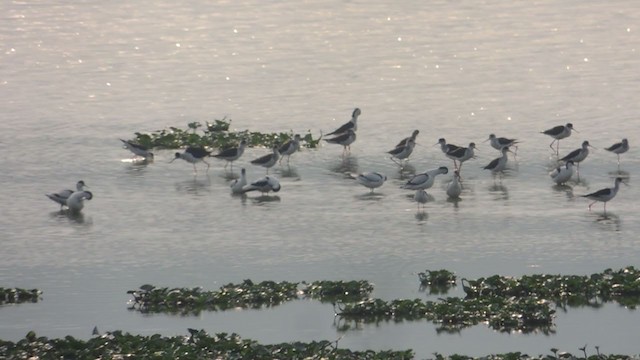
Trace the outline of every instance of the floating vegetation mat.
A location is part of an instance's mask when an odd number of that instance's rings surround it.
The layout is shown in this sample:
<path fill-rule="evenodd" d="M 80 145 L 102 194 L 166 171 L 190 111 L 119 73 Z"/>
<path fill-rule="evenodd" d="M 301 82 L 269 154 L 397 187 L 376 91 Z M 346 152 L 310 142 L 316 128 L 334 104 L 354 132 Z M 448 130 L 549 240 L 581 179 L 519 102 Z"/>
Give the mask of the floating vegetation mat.
<path fill-rule="evenodd" d="M 490 277 L 473 280 L 462 279 L 462 285 L 468 299 L 474 299 L 488 297 L 501 297 L 506 298 L 510 297 L 542 299 L 555 302 L 559 306 L 587 306 L 600 307 L 602 302 L 614 301 L 624 306 L 634 309 L 640 302 L 640 271 L 631 266 L 616 271 L 608 269 L 601 273 L 596 273 L 589 276 L 567 275 L 532 275 L 516 278 L 494 275 Z"/>
<path fill-rule="evenodd" d="M 304 283 L 264 281 L 256 284 L 250 280 L 245 280 L 240 284 L 228 284 L 223 286 L 217 291 L 204 291 L 200 288 L 161 288 L 150 285 L 143 285 L 137 290 L 131 290 L 127 292 L 134 297 L 130 308 L 136 310 L 147 313 L 154 312 L 163 312 L 187 314 L 196 314 L 204 310 L 225 310 L 235 308 L 258 308 L 275 306 L 287 301 L 295 300 L 304 297 L 322 301 L 333 302 L 339 301 L 344 302 L 358 301 L 368 297 L 373 289 L 372 285 L 365 281 L 318 281 L 308 284 Z"/>
<path fill-rule="evenodd" d="M 439 270 L 434 271 L 428 270 L 418 273 L 419 278 L 421 285 L 421 290 L 428 289 L 430 294 L 446 294 L 452 287 L 456 286 L 456 282 L 457 278 L 453 272 L 444 269 Z"/>
<path fill-rule="evenodd" d="M 189 335 L 166 337 L 157 334 L 149 336 L 133 335 L 116 331 L 97 336 L 85 341 L 68 336 L 62 339 L 49 339 L 45 337 L 39 337 L 31 330 L 25 338 L 15 343 L 0 340 L 0 358 L 5 359 L 178 359 L 182 360 L 201 359 L 283 359 L 379 360 L 409 360 L 415 358 L 412 350 L 355 351 L 339 348 L 338 341 L 326 341 L 298 342 L 264 345 L 252 340 L 242 338 L 236 334 L 219 333 L 215 335 L 209 335 L 203 330 L 189 329 Z M 578 349 L 581 353 L 573 354 L 552 349 L 548 355 L 531 356 L 518 352 L 476 357 L 461 355 L 445 356 L 434 352 L 434 360 L 544 360 L 577 359 L 600 360 L 639 360 L 639 356 L 609 355 L 600 353 L 597 346 L 595 354 L 589 356 L 586 347 Z"/>
<path fill-rule="evenodd" d="M 37 302 L 39 299 L 42 292 L 36 289 L 7 288 L 0 287 L 0 305 L 7 304 L 14 304 L 28 302 Z"/>
<path fill-rule="evenodd" d="M 172 127 L 147 133 L 136 132 L 135 137 L 132 141 L 148 148 L 175 149 L 187 146 L 192 146 L 209 147 L 221 149 L 237 146 L 243 138 L 246 140 L 249 147 L 255 147 L 259 146 L 271 148 L 275 145 L 280 145 L 294 137 L 293 132 L 266 133 L 248 131 L 250 130 L 236 131 L 230 131 L 231 120 L 224 118 L 210 123 L 207 122 L 204 126 L 199 122 L 195 122 L 189 123 L 187 129 L 181 129 L 176 127 Z M 321 138 L 315 139 L 309 130 L 306 134 L 301 134 L 301 145 L 310 148 L 317 148 Z M 198 132 L 199 128 L 203 132 Z"/>

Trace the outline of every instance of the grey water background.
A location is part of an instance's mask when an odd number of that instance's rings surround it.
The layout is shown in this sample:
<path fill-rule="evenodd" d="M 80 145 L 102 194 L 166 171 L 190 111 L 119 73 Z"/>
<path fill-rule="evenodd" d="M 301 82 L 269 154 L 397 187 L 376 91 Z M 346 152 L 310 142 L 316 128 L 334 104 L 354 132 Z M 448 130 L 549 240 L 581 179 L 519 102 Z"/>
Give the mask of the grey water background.
<path fill-rule="evenodd" d="M 445 268 L 466 279 L 496 274 L 517 276 L 536 273 L 588 274 L 639 263 L 638 175 L 640 53 L 640 6 L 634 1 L 569 1 L 521 2 L 489 1 L 279 1 L 157 1 L 151 4 L 92 1 L 0 2 L 0 96 L 2 100 L 0 196 L 0 286 L 43 289 L 42 302 L 0 307 L 0 339 L 18 341 L 31 329 L 44 336 L 90 338 L 93 327 L 143 334 L 184 335 L 188 327 L 214 332 L 233 332 L 264 343 L 339 339 L 340 346 L 355 349 L 414 349 L 419 359 L 436 352 L 475 355 L 512 351 L 540 354 L 553 347 L 573 352 L 586 344 L 607 353 L 637 354 L 638 312 L 609 303 L 598 309 L 572 308 L 558 312 L 554 334 L 498 333 L 481 324 L 454 334 L 437 333 L 435 325 L 425 321 L 363 325 L 344 333 L 337 330 L 332 306 L 310 301 L 297 301 L 269 309 L 201 313 L 197 316 L 147 315 L 127 311 L 128 291 L 148 282 L 157 286 L 202 287 L 208 290 L 245 279 L 282 281 L 367 279 L 375 284 L 374 297 L 435 299 L 419 289 L 417 272 Z M 357 139 L 348 158 L 341 159 L 341 147 L 329 145 L 295 154 L 289 167 L 275 167 L 283 190 L 269 201 L 230 196 L 223 164 L 211 158 L 212 170 L 194 177 L 191 165 L 181 161 L 168 164 L 174 151 L 156 151 L 156 161 L 144 167 L 131 163 L 118 138 L 131 139 L 135 133 L 229 117 L 234 129 L 266 132 L 290 130 L 319 136 L 347 121 L 354 107 L 362 108 Z M 423 214 L 418 212 L 409 192 L 399 188 L 407 177 L 384 153 L 415 129 L 421 130 L 408 172 L 453 165 L 433 144 L 441 137 L 460 145 L 478 143 L 477 158 L 464 163 L 462 201 L 448 202 L 444 190 L 451 174 L 439 177 Z M 561 142 L 561 154 L 576 148 L 586 139 L 596 148 L 581 166 L 580 181 L 567 188 L 554 187 L 547 174 L 557 163 L 542 130 L 571 121 L 579 132 Z M 82 178 L 95 195 L 78 218 L 64 216 L 43 194 L 72 186 Z M 484 141 L 490 133 L 521 139 L 517 160 L 510 158 L 508 174 L 500 183 L 480 168 L 499 155 Z M 619 173 L 628 180 L 603 216 L 601 203 L 588 213 L 588 201 L 578 196 L 611 185 Z M 344 172 L 383 171 L 390 179 L 371 197 Z M 632 145 L 618 172 L 616 156 L 602 149 L 626 136 Z M 249 149 L 233 168 L 246 167 L 251 180 L 265 173 L 248 162 L 269 150 Z M 462 296 L 459 285 L 450 295 Z"/>

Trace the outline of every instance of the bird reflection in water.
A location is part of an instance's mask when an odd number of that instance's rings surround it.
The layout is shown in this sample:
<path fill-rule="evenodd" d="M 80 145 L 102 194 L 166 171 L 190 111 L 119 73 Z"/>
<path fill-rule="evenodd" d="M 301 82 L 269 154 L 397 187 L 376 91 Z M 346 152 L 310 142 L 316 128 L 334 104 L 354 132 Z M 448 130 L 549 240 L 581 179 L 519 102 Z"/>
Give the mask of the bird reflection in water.
<path fill-rule="evenodd" d="M 209 188 L 211 185 L 210 177 L 208 175 L 205 180 L 198 180 L 194 175 L 194 179 L 175 183 L 176 190 L 179 192 L 185 192 L 191 194 L 198 195 L 204 192 L 209 192 Z"/>
<path fill-rule="evenodd" d="M 333 164 L 330 168 L 332 172 L 344 174 L 345 173 L 358 173 L 358 162 L 357 158 L 351 155 L 347 155 L 339 160 L 339 162 Z"/>
<path fill-rule="evenodd" d="M 598 213 L 592 212 L 587 215 L 593 218 L 593 222 L 603 229 L 617 232 L 621 231 L 622 222 L 619 216 L 614 213 L 610 212 L 603 213 Z"/>
<path fill-rule="evenodd" d="M 505 186 L 501 183 L 495 183 L 490 186 L 489 186 L 488 190 L 492 193 L 496 195 L 495 200 L 507 200 L 509 199 L 508 190 L 506 186 Z"/>

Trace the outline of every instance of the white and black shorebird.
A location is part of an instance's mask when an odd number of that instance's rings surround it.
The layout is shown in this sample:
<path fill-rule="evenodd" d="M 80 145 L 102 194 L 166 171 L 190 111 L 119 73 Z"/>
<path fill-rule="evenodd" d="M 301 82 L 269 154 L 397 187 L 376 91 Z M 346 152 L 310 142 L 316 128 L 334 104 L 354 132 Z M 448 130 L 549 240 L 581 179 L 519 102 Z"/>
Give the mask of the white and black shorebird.
<path fill-rule="evenodd" d="M 476 148 L 475 143 L 471 142 L 468 147 L 460 147 L 454 150 L 448 151 L 445 155 L 454 161 L 454 168 L 457 168 L 460 172 L 463 162 L 464 162 L 474 157 L 474 151 Z M 458 161 L 459 165 L 455 163 Z"/>
<path fill-rule="evenodd" d="M 564 166 L 559 166 L 551 172 L 550 171 L 549 175 L 554 182 L 559 185 L 564 184 L 569 181 L 575 172 L 574 167 L 574 163 L 572 160 L 568 160 Z"/>
<path fill-rule="evenodd" d="M 76 190 L 67 189 L 60 191 L 56 193 L 48 194 L 44 194 L 53 201 L 61 205 L 61 211 L 64 206 L 67 206 L 67 201 L 70 196 L 75 192 L 85 191 L 84 190 L 85 187 L 88 187 L 82 179 L 76 183 Z"/>
<path fill-rule="evenodd" d="M 299 134 L 295 134 L 293 138 L 289 140 L 279 147 L 279 152 L 281 156 L 280 164 L 286 155 L 287 157 L 287 164 L 289 164 L 290 156 L 296 152 L 300 149 L 300 145 L 301 137 Z"/>
<path fill-rule="evenodd" d="M 382 174 L 378 172 L 365 172 L 354 176 L 355 180 L 360 184 L 370 189 L 373 194 L 375 188 L 382 186 L 387 179 L 386 175 Z"/>
<path fill-rule="evenodd" d="M 452 144 L 448 144 L 444 138 L 440 138 L 436 144 L 433 146 L 438 145 L 440 145 L 441 149 L 441 151 L 445 154 L 447 154 L 449 152 L 454 151 L 462 147 Z"/>
<path fill-rule="evenodd" d="M 412 135 L 403 139 L 395 146 L 396 148 L 399 147 L 404 146 L 411 140 L 415 143 L 417 137 L 419 133 L 419 129 L 418 131 L 417 129 L 413 131 Z"/>
<path fill-rule="evenodd" d="M 246 140 L 242 139 L 237 147 L 225 149 L 221 151 L 217 154 L 213 155 L 213 157 L 224 160 L 226 160 L 225 168 L 226 170 L 227 165 L 231 164 L 231 170 L 234 161 L 238 160 L 243 154 L 247 144 Z"/>
<path fill-rule="evenodd" d="M 573 128 L 572 122 L 565 125 L 560 125 L 544 131 L 540 133 L 550 136 L 554 139 L 549 146 L 553 151 L 553 144 L 557 142 L 556 151 L 556 155 L 559 155 L 559 140 L 566 138 L 570 136 L 572 131 L 578 131 Z"/>
<path fill-rule="evenodd" d="M 592 206 L 597 202 L 604 202 L 604 211 L 606 214 L 606 203 L 611 200 L 615 197 L 619 189 L 619 185 L 623 180 L 621 177 L 616 178 L 614 183 L 614 187 L 609 188 L 605 188 L 592 193 L 581 196 L 595 201 L 588 205 L 589 212 Z"/>
<path fill-rule="evenodd" d="M 207 172 L 209 169 L 210 165 L 204 158 L 211 155 L 211 153 L 202 147 L 194 147 L 190 146 L 185 149 L 184 153 L 176 152 L 174 158 L 169 162 L 172 162 L 177 159 L 182 159 L 192 164 L 193 164 L 194 172 L 197 173 L 196 162 L 204 162 L 207 166 Z"/>
<path fill-rule="evenodd" d="M 139 144 L 129 141 L 121 139 L 120 139 L 123 143 L 124 147 L 129 150 L 134 154 L 138 156 L 142 157 L 146 160 L 153 160 L 155 155 L 151 152 L 150 152 L 148 148 Z"/>
<path fill-rule="evenodd" d="M 425 190 L 433 186 L 436 176 L 440 174 L 448 174 L 448 168 L 443 166 L 436 169 L 426 171 L 426 172 L 415 175 L 404 184 L 400 188 L 411 190 Z"/>
<path fill-rule="evenodd" d="M 502 156 L 497 158 L 493 160 L 487 165 L 482 169 L 490 170 L 493 175 L 495 175 L 504 171 L 505 170 L 508 159 L 507 153 L 511 151 L 510 150 L 509 147 L 505 147 L 501 148 Z"/>
<path fill-rule="evenodd" d="M 402 162 L 409 157 L 412 153 L 416 144 L 414 139 L 409 138 L 407 142 L 403 145 L 398 146 L 392 150 L 386 152 L 391 155 L 391 160 L 395 162 L 402 167 Z M 394 160 L 398 159 L 399 161 Z"/>
<path fill-rule="evenodd" d="M 573 161 L 577 166 L 577 171 L 579 175 L 579 165 L 589 154 L 589 147 L 593 148 L 588 141 L 583 141 L 581 148 L 575 150 L 571 152 L 559 160 L 564 161 L 562 162 Z"/>
<path fill-rule="evenodd" d="M 333 138 L 325 139 L 324 140 L 329 143 L 343 145 L 343 154 L 350 152 L 350 146 L 356 139 L 356 132 L 350 129 L 344 133 Z"/>
<path fill-rule="evenodd" d="M 268 173 L 270 168 L 274 166 L 277 162 L 279 158 L 279 154 L 278 147 L 277 145 L 274 145 L 272 150 L 273 150 L 271 154 L 268 154 L 260 157 L 251 161 L 251 164 L 261 166 L 266 168 L 266 171 L 268 175 Z"/>
<path fill-rule="evenodd" d="M 500 151 L 505 147 L 512 147 L 516 149 L 517 152 L 517 147 L 518 141 L 515 139 L 511 139 L 503 137 L 498 137 L 494 134 L 490 134 L 488 139 L 484 141 L 490 141 L 491 146 L 495 149 Z"/>
<path fill-rule="evenodd" d="M 611 152 L 617 154 L 618 162 L 618 167 L 620 164 L 620 154 L 627 152 L 629 150 L 629 146 L 628 141 L 625 137 L 621 142 L 616 143 L 609 147 L 604 149 Z"/>
<path fill-rule="evenodd" d="M 349 130 L 351 130 L 355 132 L 357 129 L 357 120 L 361 113 L 361 111 L 359 108 L 355 108 L 352 114 L 352 116 L 350 120 L 335 130 L 331 132 L 326 134 L 327 135 L 339 135 L 345 133 Z"/>
<path fill-rule="evenodd" d="M 251 183 L 243 187 L 242 192 L 244 193 L 252 191 L 260 191 L 263 195 L 270 192 L 276 192 L 280 191 L 281 187 L 278 179 L 272 176 L 268 175 Z"/>
<path fill-rule="evenodd" d="M 244 167 L 241 170 L 241 174 L 239 178 L 232 181 L 230 183 L 231 192 L 234 194 L 240 194 L 244 192 L 243 189 L 245 185 L 247 185 L 246 175 L 246 171 Z"/>
<path fill-rule="evenodd" d="M 74 212 L 79 212 L 83 209 L 84 205 L 84 200 L 90 200 L 94 197 L 90 191 L 82 190 L 84 191 L 77 191 L 72 193 L 69 197 L 66 202 L 67 208 L 68 206 L 69 211 Z"/>
<path fill-rule="evenodd" d="M 460 176 L 459 171 L 455 170 L 453 174 L 453 178 L 451 182 L 448 184 L 446 191 L 448 197 L 456 199 L 457 198 L 459 198 L 462 191 L 462 188 L 460 180 Z"/>

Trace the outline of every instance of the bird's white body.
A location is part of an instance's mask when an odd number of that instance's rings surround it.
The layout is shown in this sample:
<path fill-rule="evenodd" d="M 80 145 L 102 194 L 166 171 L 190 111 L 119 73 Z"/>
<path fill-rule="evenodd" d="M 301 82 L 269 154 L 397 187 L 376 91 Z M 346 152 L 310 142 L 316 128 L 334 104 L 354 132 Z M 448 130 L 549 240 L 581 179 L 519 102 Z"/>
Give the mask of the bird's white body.
<path fill-rule="evenodd" d="M 574 167 L 574 161 L 568 161 L 564 166 L 560 166 L 553 170 L 549 175 L 554 182 L 559 185 L 565 183 L 571 179 L 575 172 Z"/>
<path fill-rule="evenodd" d="M 74 212 L 78 212 L 82 210 L 84 206 L 84 200 L 91 200 L 93 196 L 91 192 L 87 191 L 77 191 L 72 193 L 67 200 L 66 204 L 70 211 Z"/>
<path fill-rule="evenodd" d="M 266 176 L 249 184 L 244 186 L 242 191 L 245 192 L 254 191 L 258 191 L 264 194 L 272 191 L 277 193 L 281 187 L 278 179 L 272 176 Z"/>
<path fill-rule="evenodd" d="M 560 125 L 544 131 L 542 133 L 546 135 L 550 136 L 555 139 L 550 143 L 549 147 L 553 150 L 553 144 L 557 142 L 556 151 L 557 155 L 559 151 L 559 140 L 566 138 L 570 136 L 572 131 L 574 131 L 573 125 L 570 122 L 565 125 Z"/>
<path fill-rule="evenodd" d="M 62 210 L 62 206 L 67 206 L 67 201 L 70 196 L 75 192 L 83 191 L 86 186 L 85 182 L 81 180 L 76 183 L 76 191 L 68 189 L 63 190 L 56 193 L 50 194 L 44 194 L 49 198 L 56 203 L 60 204 Z"/>
<path fill-rule="evenodd" d="M 458 169 L 461 169 L 463 162 L 467 161 L 475 156 L 474 149 L 475 151 L 475 143 L 471 142 L 467 148 L 462 147 L 452 150 L 446 153 L 446 156 L 454 161 L 454 167 L 457 167 L 456 161 L 460 163 Z"/>
<path fill-rule="evenodd" d="M 410 179 L 407 183 L 401 186 L 401 188 L 411 190 L 424 190 L 432 187 L 434 183 L 436 175 L 449 173 L 447 167 L 441 167 L 436 169 L 430 170 L 423 173 L 417 174 Z"/>
<path fill-rule="evenodd" d="M 242 167 L 240 178 L 233 180 L 230 184 L 231 192 L 235 194 L 238 194 L 243 193 L 243 189 L 246 184 L 247 186 L 246 174 L 246 170 Z"/>
<path fill-rule="evenodd" d="M 373 189 L 377 188 L 383 185 L 387 178 L 386 176 L 380 173 L 376 172 L 368 172 L 357 175 L 355 179 L 358 183 L 368 188 L 373 192 Z"/>
<path fill-rule="evenodd" d="M 451 144 L 447 144 L 445 139 L 441 137 L 436 145 L 440 145 L 441 150 L 445 155 L 449 152 L 454 151 L 462 147 L 455 145 Z"/>
<path fill-rule="evenodd" d="M 210 156 L 210 152 L 205 149 L 201 147 L 193 147 L 189 146 L 191 147 L 187 147 L 183 153 L 176 152 L 174 158 L 169 162 L 173 162 L 176 159 L 182 159 L 192 164 L 195 172 L 197 173 L 196 162 L 204 162 L 207 166 L 207 171 L 209 170 L 210 164 L 204 160 L 205 157 Z"/>
<path fill-rule="evenodd" d="M 458 171 L 454 171 L 453 179 L 452 180 L 448 185 L 446 191 L 448 197 L 453 198 L 459 198 L 460 195 L 462 191 L 462 186 L 461 186 L 459 173 Z"/>

